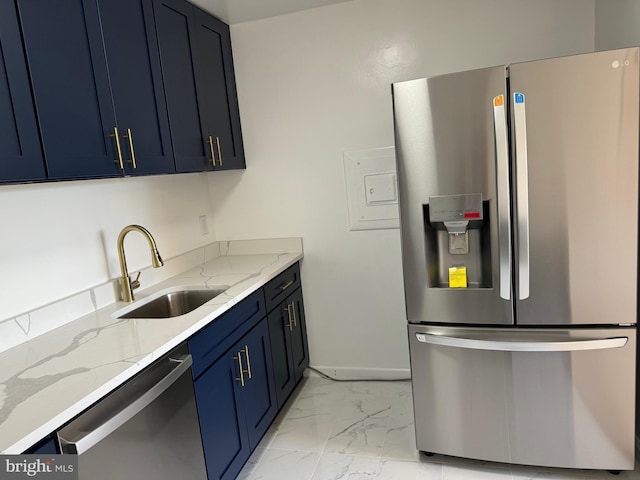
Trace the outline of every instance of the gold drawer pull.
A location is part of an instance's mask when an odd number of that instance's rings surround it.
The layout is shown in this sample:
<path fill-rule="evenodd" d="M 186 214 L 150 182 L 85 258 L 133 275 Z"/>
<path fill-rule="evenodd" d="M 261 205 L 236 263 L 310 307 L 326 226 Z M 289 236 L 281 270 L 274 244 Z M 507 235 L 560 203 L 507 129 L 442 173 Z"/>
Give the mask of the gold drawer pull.
<path fill-rule="evenodd" d="M 122 154 L 121 149 L 120 138 L 119 136 L 117 127 L 113 128 L 114 133 L 108 136 L 115 138 L 117 157 L 114 161 L 115 163 L 119 165 L 120 169 L 124 169 Z"/>
<path fill-rule="evenodd" d="M 296 327 L 297 327 L 296 308 L 295 301 L 292 301 L 291 306 L 293 321 L 293 326 Z"/>
<path fill-rule="evenodd" d="M 246 358 L 247 366 L 247 370 L 244 371 L 248 374 L 248 378 L 251 379 L 252 377 L 250 361 L 249 353 L 247 344 L 246 346 L 245 344 L 244 350 Z"/>
<path fill-rule="evenodd" d="M 127 128 L 127 134 L 122 137 L 128 139 L 129 143 L 131 159 L 128 163 L 132 163 L 132 166 L 135 170 L 137 168 L 134 149 L 132 135 L 131 129 Z"/>
<path fill-rule="evenodd" d="M 214 142 L 211 135 L 208 138 L 207 144 L 208 143 L 210 148 L 211 158 L 209 161 L 210 161 L 215 168 L 216 165 L 214 149 Z"/>
<path fill-rule="evenodd" d="M 222 158 L 220 142 L 219 137 L 216 137 L 216 142 L 217 146 L 218 156 L 219 165 L 221 166 L 223 165 Z"/>
<path fill-rule="evenodd" d="M 288 303 L 285 309 L 282 309 L 287 312 L 288 318 L 288 323 L 286 324 L 290 330 L 291 332 L 293 328 L 292 325 L 292 317 L 290 307 L 292 306 L 289 304 Z"/>
<path fill-rule="evenodd" d="M 238 361 L 240 376 L 241 377 L 236 377 L 235 380 L 240 381 L 242 387 L 246 386 L 245 385 L 244 378 L 243 372 L 244 373 L 241 355 L 241 352 L 238 352 L 238 355 L 233 357 L 233 359 Z"/>
<path fill-rule="evenodd" d="M 294 282 L 292 279 L 291 281 L 289 281 L 280 285 L 278 288 L 282 291 L 283 291 L 290 287 Z"/>

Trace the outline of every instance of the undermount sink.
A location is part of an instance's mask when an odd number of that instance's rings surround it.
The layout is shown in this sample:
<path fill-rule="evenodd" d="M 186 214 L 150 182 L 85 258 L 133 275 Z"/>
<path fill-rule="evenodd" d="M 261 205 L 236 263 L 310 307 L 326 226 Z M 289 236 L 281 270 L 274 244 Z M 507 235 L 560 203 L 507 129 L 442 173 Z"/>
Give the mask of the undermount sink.
<path fill-rule="evenodd" d="M 226 291 L 228 287 L 202 290 L 184 290 L 167 293 L 154 299 L 135 309 L 118 316 L 118 318 L 167 318 L 176 317 L 191 312 L 210 300 L 216 297 Z"/>

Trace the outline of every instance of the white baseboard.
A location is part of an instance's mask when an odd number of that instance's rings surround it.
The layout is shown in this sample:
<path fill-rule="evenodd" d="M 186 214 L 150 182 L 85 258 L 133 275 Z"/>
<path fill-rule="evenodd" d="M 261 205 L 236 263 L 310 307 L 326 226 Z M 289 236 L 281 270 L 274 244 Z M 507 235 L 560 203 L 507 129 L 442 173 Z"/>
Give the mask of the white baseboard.
<path fill-rule="evenodd" d="M 314 365 L 305 371 L 305 376 L 321 376 L 315 371 L 312 368 L 332 378 L 339 380 L 406 380 L 410 379 L 410 369 L 382 369 L 368 368 L 346 367 L 339 367 Z"/>

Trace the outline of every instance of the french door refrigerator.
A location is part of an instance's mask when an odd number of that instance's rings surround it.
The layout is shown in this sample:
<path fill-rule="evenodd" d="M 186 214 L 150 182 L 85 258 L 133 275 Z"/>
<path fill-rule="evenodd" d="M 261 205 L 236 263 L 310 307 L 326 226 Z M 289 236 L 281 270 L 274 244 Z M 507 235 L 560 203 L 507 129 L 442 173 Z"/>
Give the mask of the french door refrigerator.
<path fill-rule="evenodd" d="M 639 48 L 631 48 L 501 66 L 398 83 L 392 85 L 399 188 L 403 267 L 413 389 L 417 449 L 422 451 L 492 461 L 544 466 L 615 470 L 634 469 L 638 228 Z"/>

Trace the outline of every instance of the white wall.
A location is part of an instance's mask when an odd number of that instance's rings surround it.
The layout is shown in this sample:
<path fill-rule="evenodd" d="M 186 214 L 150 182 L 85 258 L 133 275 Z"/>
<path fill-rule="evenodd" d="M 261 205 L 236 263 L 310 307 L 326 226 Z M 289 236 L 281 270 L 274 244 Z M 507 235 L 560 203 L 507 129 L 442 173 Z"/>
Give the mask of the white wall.
<path fill-rule="evenodd" d="M 0 188 L 0 321 L 7 319 L 120 276 L 116 245 L 116 239 L 121 229 L 128 224 L 137 223 L 147 227 L 153 234 L 162 257 L 168 258 L 215 241 L 209 192 L 206 174 L 178 175 L 4 186 Z M 146 240 L 135 232 L 128 235 L 125 241 L 129 270 L 150 266 L 150 257 Z M 201 236 L 198 216 L 207 214 L 210 224 L 210 234 Z"/>
<path fill-rule="evenodd" d="M 640 2 L 637 0 L 595 0 L 595 13 L 596 17 L 595 26 L 595 44 L 596 50 L 605 50 L 640 45 Z"/>
<path fill-rule="evenodd" d="M 345 3 L 232 26 L 232 40 L 247 161 L 246 173 L 230 172 L 209 176 L 217 236 L 224 239 L 256 238 L 274 236 L 303 236 L 304 242 L 303 280 L 312 364 L 342 375 L 407 375 L 408 359 L 398 230 L 349 232 L 342 151 L 393 145 L 390 82 L 467 69 L 552 56 L 594 51 L 594 0 L 355 0 Z"/>

